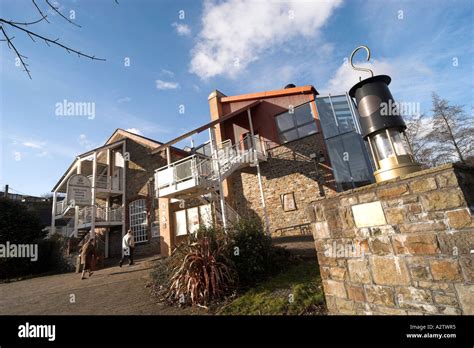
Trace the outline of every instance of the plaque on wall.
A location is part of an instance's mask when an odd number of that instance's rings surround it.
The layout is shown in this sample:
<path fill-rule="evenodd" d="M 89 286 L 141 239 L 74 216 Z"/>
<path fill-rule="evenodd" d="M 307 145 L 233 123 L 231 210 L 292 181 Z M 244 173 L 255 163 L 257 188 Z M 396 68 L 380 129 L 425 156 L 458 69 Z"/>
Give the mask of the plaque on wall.
<path fill-rule="evenodd" d="M 297 209 L 293 192 L 290 193 L 282 194 L 281 197 L 282 206 L 284 211 L 292 211 Z"/>

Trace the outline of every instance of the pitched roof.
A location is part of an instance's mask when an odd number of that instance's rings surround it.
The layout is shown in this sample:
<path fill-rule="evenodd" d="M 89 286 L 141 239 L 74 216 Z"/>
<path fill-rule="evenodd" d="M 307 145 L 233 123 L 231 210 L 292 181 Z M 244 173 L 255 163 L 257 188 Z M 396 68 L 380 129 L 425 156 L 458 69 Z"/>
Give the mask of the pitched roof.
<path fill-rule="evenodd" d="M 90 150 L 84 153 L 77 155 L 74 160 L 62 176 L 55 185 L 52 190 L 53 191 L 56 189 L 63 179 L 74 165 L 79 158 L 87 156 L 98 150 L 103 148 L 114 144 L 120 142 L 121 139 L 115 140 L 114 141 L 114 137 L 120 135 L 124 138 L 128 138 L 150 148 L 155 149 L 163 145 L 163 143 L 147 137 L 140 135 L 118 128 L 114 132 L 108 139 L 103 146 L 98 147 Z M 185 151 L 175 147 L 171 147 L 171 151 L 184 156 L 190 155 Z M 154 150 L 152 153 L 153 154 L 157 153 Z"/>

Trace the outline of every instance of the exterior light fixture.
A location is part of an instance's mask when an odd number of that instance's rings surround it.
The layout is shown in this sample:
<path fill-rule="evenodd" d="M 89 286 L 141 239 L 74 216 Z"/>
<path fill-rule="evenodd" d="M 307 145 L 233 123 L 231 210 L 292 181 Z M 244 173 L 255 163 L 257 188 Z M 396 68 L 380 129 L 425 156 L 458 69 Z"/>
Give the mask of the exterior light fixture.
<path fill-rule="evenodd" d="M 408 140 L 405 133 L 406 125 L 399 111 L 399 107 L 393 108 L 392 106 L 396 104 L 388 87 L 391 81 L 390 77 L 386 75 L 373 76 L 373 72 L 369 69 L 355 67 L 352 62 L 354 54 L 360 49 L 365 49 L 367 52 L 367 62 L 370 58 L 370 49 L 366 46 L 359 46 L 352 53 L 350 57 L 350 63 L 355 70 L 366 71 L 371 73 L 372 77 L 360 81 L 350 89 L 349 94 L 352 98 L 355 98 L 358 111 L 363 139 L 367 141 L 376 167 L 374 174 L 376 182 L 380 182 L 403 176 L 421 169 L 420 165 L 414 160 Z"/>

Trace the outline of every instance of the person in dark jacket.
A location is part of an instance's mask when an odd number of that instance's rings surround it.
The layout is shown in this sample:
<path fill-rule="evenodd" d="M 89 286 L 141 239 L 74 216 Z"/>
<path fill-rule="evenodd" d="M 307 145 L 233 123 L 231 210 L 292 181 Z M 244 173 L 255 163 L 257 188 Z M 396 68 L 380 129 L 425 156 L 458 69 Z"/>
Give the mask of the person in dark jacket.
<path fill-rule="evenodd" d="M 81 279 L 85 279 L 85 272 L 88 271 L 89 275 L 89 277 L 91 277 L 95 268 L 95 263 L 97 255 L 96 252 L 95 246 L 95 242 L 94 238 L 90 238 L 82 247 L 80 253 L 82 269 L 82 274 Z"/>

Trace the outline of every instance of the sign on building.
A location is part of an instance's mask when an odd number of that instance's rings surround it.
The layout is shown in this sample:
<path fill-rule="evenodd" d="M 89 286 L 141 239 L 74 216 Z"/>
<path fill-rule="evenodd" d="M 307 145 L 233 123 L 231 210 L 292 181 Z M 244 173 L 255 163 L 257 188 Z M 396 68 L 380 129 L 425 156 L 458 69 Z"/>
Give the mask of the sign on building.
<path fill-rule="evenodd" d="M 68 204 L 73 204 L 77 206 L 90 206 L 92 198 L 91 187 L 90 181 L 85 175 L 75 174 L 70 177 L 67 183 L 67 200 Z"/>

